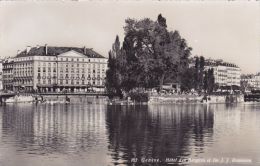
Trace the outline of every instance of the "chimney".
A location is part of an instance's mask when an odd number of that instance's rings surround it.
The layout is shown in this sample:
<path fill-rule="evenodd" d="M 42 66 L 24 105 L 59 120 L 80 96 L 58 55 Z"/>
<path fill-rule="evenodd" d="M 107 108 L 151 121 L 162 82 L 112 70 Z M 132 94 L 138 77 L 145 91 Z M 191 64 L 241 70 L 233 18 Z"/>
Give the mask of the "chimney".
<path fill-rule="evenodd" d="M 26 54 L 28 54 L 31 49 L 31 46 L 27 46 L 26 50 Z"/>
<path fill-rule="evenodd" d="M 83 50 L 84 54 L 86 54 L 86 47 L 84 45 Z"/>
<path fill-rule="evenodd" d="M 21 53 L 21 51 L 19 50 L 17 50 L 17 55 Z"/>
<path fill-rule="evenodd" d="M 45 45 L 45 55 L 49 54 L 48 53 L 48 47 L 46 43 Z"/>

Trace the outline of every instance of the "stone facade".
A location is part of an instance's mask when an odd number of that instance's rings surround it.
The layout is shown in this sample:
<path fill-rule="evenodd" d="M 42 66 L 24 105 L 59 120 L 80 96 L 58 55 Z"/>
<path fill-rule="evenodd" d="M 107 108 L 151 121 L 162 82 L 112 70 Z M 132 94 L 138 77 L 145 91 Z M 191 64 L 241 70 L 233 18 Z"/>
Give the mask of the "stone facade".
<path fill-rule="evenodd" d="M 25 50 L 17 55 L 14 59 L 13 66 L 13 83 L 15 91 L 21 91 L 21 90 L 29 92 L 35 91 L 40 92 L 58 92 L 66 90 L 67 91 L 86 91 L 93 87 L 104 87 L 107 67 L 107 58 L 102 56 L 91 49 L 84 48 L 70 47 L 50 47 L 46 46 L 29 47 Z"/>
<path fill-rule="evenodd" d="M 3 67 L 2 65 L 3 69 L 2 69 L 3 71 L 3 89 L 6 90 L 13 91 L 13 65 L 14 61 L 13 58 L 5 58 L 7 59 L 3 60 L 3 65 L 2 63 Z"/>
<path fill-rule="evenodd" d="M 256 90 L 260 90 L 260 73 L 256 74 L 252 74 L 244 75 L 241 76 L 241 81 L 247 89 Z"/>
<path fill-rule="evenodd" d="M 3 62 L 4 61 L 0 60 L 0 90 L 3 90 Z"/>
<path fill-rule="evenodd" d="M 240 86 L 241 69 L 236 65 L 231 63 L 225 62 L 222 60 L 205 59 L 205 66 L 204 68 L 205 70 L 212 69 L 214 70 L 214 73 L 215 83 L 219 85 L 220 86 L 231 86 L 233 85 Z M 190 61 L 189 67 L 194 67 L 195 65 L 195 60 L 193 57 Z"/>

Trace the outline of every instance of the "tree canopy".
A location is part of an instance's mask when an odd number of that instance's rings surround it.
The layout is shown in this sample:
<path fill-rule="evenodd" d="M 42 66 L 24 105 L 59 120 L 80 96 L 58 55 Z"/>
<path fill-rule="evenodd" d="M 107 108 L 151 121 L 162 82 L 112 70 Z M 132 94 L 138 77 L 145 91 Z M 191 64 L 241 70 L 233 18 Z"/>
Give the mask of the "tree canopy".
<path fill-rule="evenodd" d="M 203 80 L 204 58 L 200 56 L 200 63 L 195 66 L 196 70 L 189 72 L 189 58 L 192 48 L 188 46 L 186 40 L 182 37 L 178 31 L 168 31 L 166 19 L 160 13 L 156 21 L 146 18 L 139 20 L 129 18 L 125 20 L 125 24 L 124 29 L 125 35 L 121 46 L 119 41 L 119 37 L 117 35 L 115 42 L 112 46 L 112 49 L 109 53 L 109 62 L 107 74 L 107 88 L 115 93 L 119 93 L 119 91 L 128 92 L 136 88 L 141 88 L 145 89 L 149 88 L 160 87 L 166 82 L 175 82 L 187 84 L 188 89 L 194 87 L 195 81 L 199 82 L 195 88 L 203 88 Z M 193 78 L 195 74 L 196 78 Z"/>

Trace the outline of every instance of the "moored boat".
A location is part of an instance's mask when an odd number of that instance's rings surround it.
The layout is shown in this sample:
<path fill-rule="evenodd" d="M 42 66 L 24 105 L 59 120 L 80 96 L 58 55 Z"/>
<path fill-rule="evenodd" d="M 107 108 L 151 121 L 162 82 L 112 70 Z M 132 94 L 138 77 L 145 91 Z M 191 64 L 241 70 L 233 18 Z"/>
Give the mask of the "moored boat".
<path fill-rule="evenodd" d="M 34 98 L 31 96 L 17 96 L 16 94 L 16 96 L 6 99 L 5 103 L 27 103 L 34 102 Z"/>

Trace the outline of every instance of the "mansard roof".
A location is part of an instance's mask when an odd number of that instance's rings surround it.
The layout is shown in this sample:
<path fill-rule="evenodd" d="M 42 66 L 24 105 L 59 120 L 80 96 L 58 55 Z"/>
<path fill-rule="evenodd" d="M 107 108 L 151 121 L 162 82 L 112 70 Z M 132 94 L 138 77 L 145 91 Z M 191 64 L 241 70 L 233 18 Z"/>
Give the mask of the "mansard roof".
<path fill-rule="evenodd" d="M 93 50 L 88 48 L 68 47 L 61 47 L 47 46 L 47 55 L 46 52 L 46 46 L 41 46 L 37 47 L 32 47 L 28 52 L 28 54 L 26 49 L 18 54 L 17 57 L 35 56 L 56 56 L 61 54 L 64 53 L 68 52 L 72 50 L 87 56 L 87 57 L 94 58 L 106 58 L 101 55 Z"/>
<path fill-rule="evenodd" d="M 227 62 L 222 61 L 224 60 L 217 59 L 219 60 L 209 59 L 205 59 L 205 66 L 224 66 L 231 67 L 240 68 L 235 64 Z M 195 64 L 195 57 L 191 57 L 189 60 L 189 62 Z"/>

